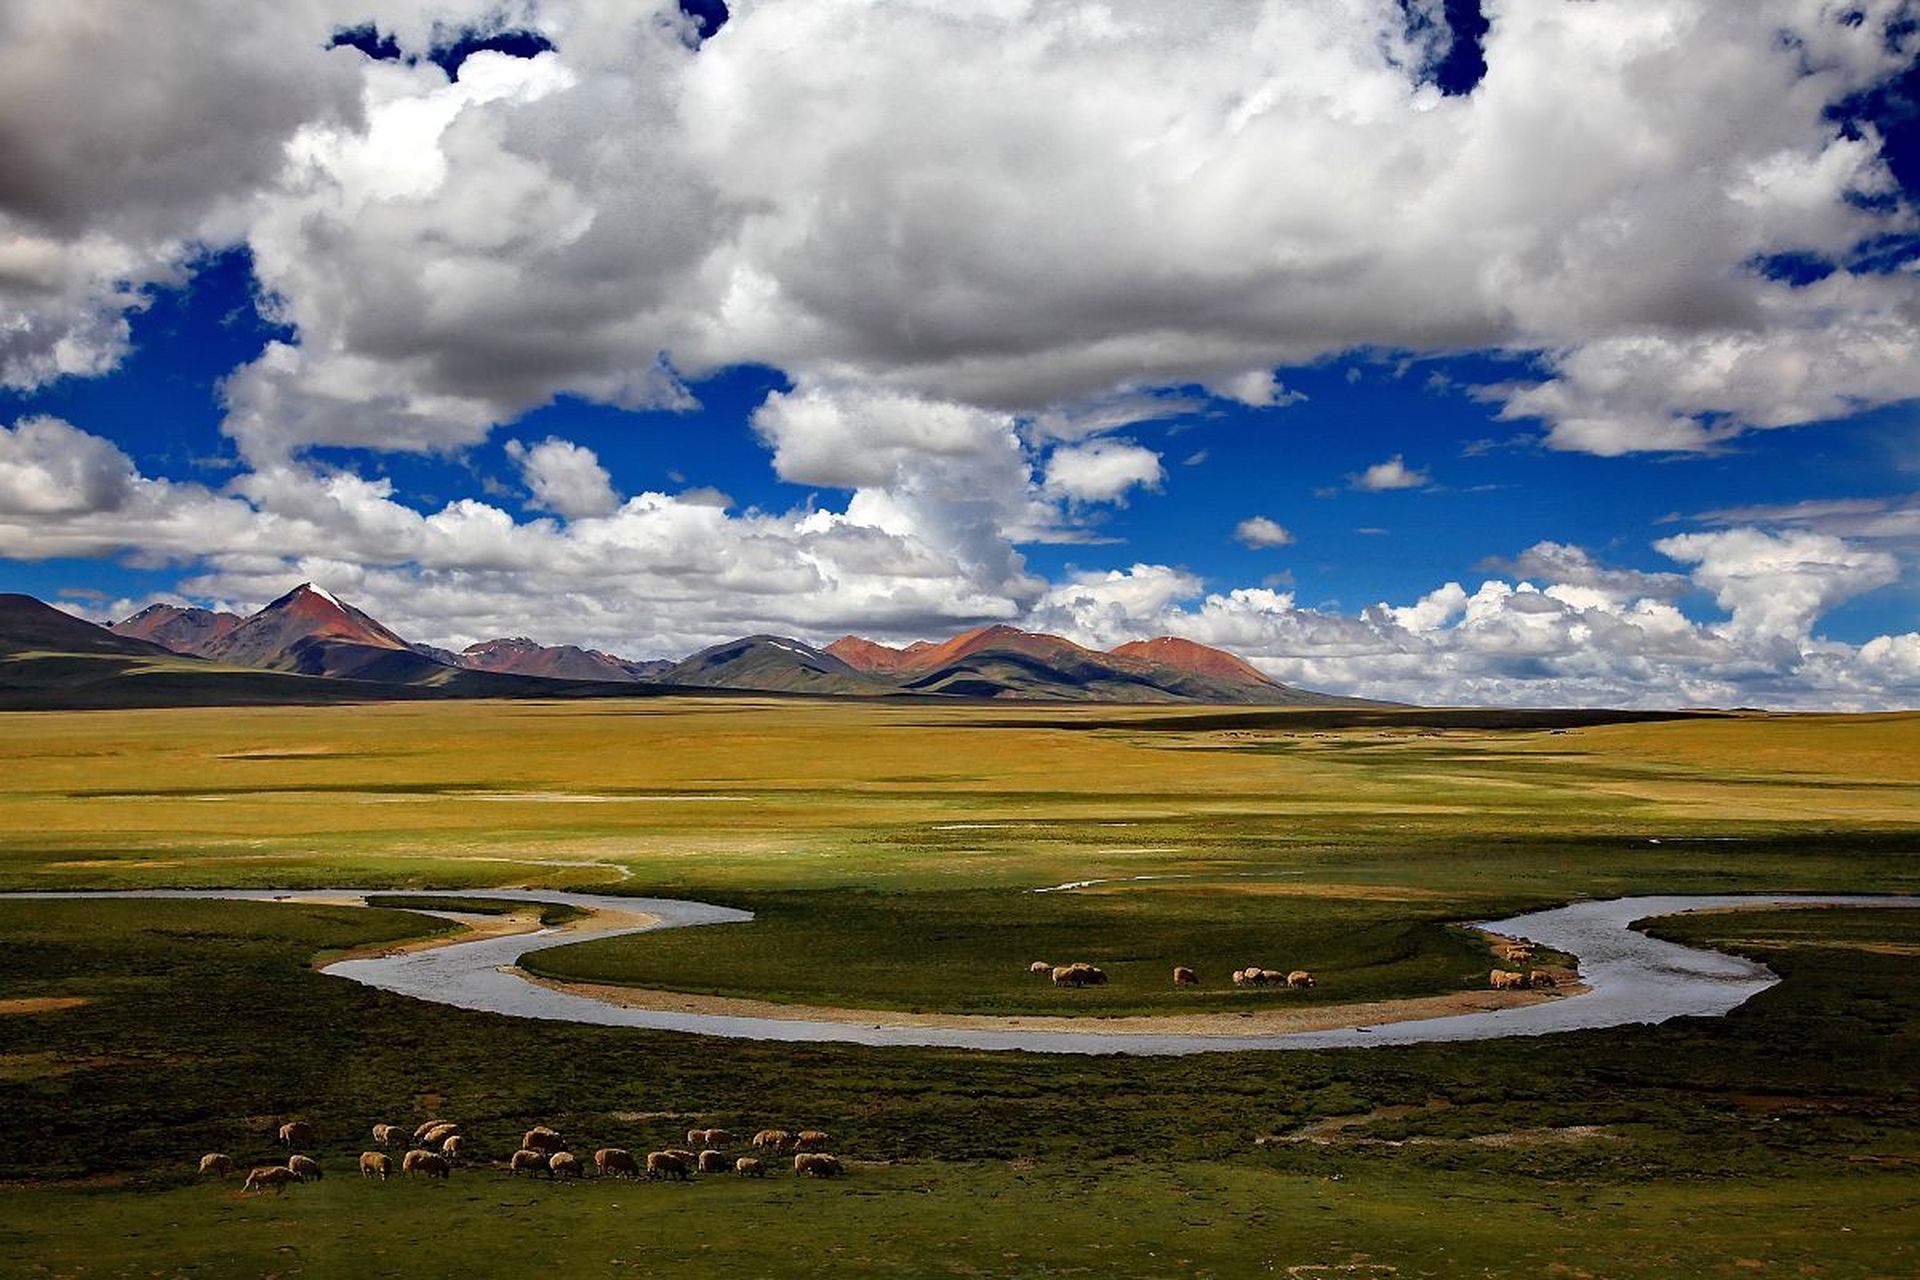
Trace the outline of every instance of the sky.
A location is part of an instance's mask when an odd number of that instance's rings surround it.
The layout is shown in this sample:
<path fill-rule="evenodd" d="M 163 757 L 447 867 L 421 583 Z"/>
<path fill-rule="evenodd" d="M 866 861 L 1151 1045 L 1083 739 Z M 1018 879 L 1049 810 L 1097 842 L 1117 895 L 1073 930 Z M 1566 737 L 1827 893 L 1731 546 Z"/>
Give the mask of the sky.
<path fill-rule="evenodd" d="M 1434 703 L 1876 709 L 1920 705 L 1920 6 L 1908 0 L 740 0 L 172 0 L 15 0 L 0 8 L 0 584 L 104 621 L 160 600 L 248 611 L 311 579 L 417 640 L 453 647 L 507 634 L 655 658 L 750 633 L 911 641 L 1002 621 L 1101 646 L 1167 633 L 1233 649 L 1281 680 L 1321 690 Z"/>

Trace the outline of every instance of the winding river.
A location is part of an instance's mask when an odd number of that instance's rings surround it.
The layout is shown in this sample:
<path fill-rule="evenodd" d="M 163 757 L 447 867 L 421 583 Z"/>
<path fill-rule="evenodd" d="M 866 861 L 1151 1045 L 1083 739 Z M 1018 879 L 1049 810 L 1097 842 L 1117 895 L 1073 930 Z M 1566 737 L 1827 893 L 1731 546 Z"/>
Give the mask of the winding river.
<path fill-rule="evenodd" d="M 204 899 L 329 904 L 380 894 L 565 904 L 619 921 L 597 928 L 590 919 L 578 925 L 446 944 L 424 950 L 336 961 L 321 972 L 383 990 L 464 1009 L 537 1019 L 682 1032 L 754 1040 L 1081 1054 L 1179 1055 L 1208 1052 L 1344 1048 L 1495 1039 L 1661 1022 L 1679 1016 L 1722 1016 L 1780 980 L 1771 970 L 1752 960 L 1656 939 L 1630 928 L 1638 920 L 1704 910 L 1782 906 L 1866 906 L 1920 908 L 1920 897 L 1788 894 L 1642 896 L 1579 903 L 1479 924 L 1478 928 L 1578 956 L 1584 993 L 1516 1007 L 1357 1027 L 1244 1035 L 889 1024 L 879 1011 L 872 1022 L 722 1014 L 625 1006 L 530 981 L 516 966 L 523 956 L 545 948 L 651 930 L 746 922 L 752 913 L 693 901 L 540 890 L 235 890 L 84 891 L 0 894 L 7 899 Z M 461 920 L 457 913 L 421 912 Z"/>

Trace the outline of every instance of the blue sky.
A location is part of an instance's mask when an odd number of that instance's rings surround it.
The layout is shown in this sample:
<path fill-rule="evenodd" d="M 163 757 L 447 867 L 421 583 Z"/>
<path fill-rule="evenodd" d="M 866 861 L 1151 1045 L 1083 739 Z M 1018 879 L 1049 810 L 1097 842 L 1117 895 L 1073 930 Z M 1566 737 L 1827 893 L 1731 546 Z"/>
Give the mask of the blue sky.
<path fill-rule="evenodd" d="M 73 50 L 49 8 L 32 88 L 45 111 L 22 178 L 0 184 L 0 229 L 43 274 L 0 296 L 0 580 L 102 618 L 160 597 L 248 608 L 311 576 L 423 640 L 460 644 L 506 630 L 652 657 L 749 630 L 913 638 L 1004 619 L 1103 644 L 1169 630 L 1241 650 L 1283 678 L 1360 692 L 1481 700 L 1906 705 L 1920 695 L 1920 376 L 1914 20 L 1906 5 L 1766 2 L 1767 36 L 1740 5 L 1681 0 L 1567 13 L 1456 1 L 1344 0 L 1311 11 L 1283 6 L 1121 6 L 1105 28 L 1078 11 L 834 3 L 604 15 L 560 3 L 484 8 L 463 28 L 440 6 L 394 3 L 323 33 L 262 10 L 221 47 L 188 53 L 164 82 L 115 102 L 113 50 Z M 142 158 L 117 165 L 53 107 L 91 90 Z M 1235 532 L 1256 516 L 1285 527 L 1284 545 L 1251 546 Z M 1570 67 L 1540 101 L 1536 65 Z"/>

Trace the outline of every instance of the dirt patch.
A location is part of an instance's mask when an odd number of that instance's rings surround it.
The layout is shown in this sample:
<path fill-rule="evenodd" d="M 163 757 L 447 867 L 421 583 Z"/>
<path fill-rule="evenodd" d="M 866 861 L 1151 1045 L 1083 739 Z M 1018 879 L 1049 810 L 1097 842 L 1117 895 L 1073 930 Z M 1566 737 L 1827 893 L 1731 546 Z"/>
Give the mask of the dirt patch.
<path fill-rule="evenodd" d="M 1400 1000 L 1269 1009 L 1246 1012 L 1125 1016 L 987 1015 L 945 1014 L 803 1005 L 604 984 L 557 981 L 514 968 L 515 974 L 543 987 L 615 1005 L 660 1011 L 868 1026 L 1028 1032 L 1070 1032 L 1098 1035 L 1178 1035 L 1240 1037 L 1370 1026 L 1518 1007 L 1585 991 L 1581 986 L 1560 987 L 1556 993 L 1537 991 L 1473 991 Z"/>
<path fill-rule="evenodd" d="M 0 1015 L 23 1015 L 55 1012 L 85 1006 L 91 1002 L 90 997 L 76 996 L 47 996 L 6 999 L 0 1000 Z"/>
<path fill-rule="evenodd" d="M 1378 1108 L 1370 1112 L 1324 1119 L 1284 1134 L 1272 1134 L 1255 1139 L 1255 1146 L 1266 1147 L 1300 1144 L 1323 1146 L 1472 1146 L 1496 1148 L 1574 1144 L 1598 1140 L 1618 1140 L 1620 1136 L 1600 1125 L 1578 1125 L 1511 1130 L 1459 1137 L 1416 1135 L 1402 1139 L 1387 1139 L 1349 1132 L 1378 1122 L 1450 1109 L 1452 1104 L 1442 1098 L 1422 1105 L 1403 1105 Z"/>

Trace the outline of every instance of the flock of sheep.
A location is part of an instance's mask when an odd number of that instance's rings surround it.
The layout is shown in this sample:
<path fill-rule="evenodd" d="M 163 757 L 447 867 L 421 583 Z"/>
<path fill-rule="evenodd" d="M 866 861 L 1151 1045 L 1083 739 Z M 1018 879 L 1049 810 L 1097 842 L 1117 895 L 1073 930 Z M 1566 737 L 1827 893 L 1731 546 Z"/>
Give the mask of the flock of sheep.
<path fill-rule="evenodd" d="M 649 1152 L 641 1159 L 624 1148 L 604 1147 L 593 1151 L 592 1164 L 598 1176 L 687 1180 L 696 1173 L 764 1177 L 768 1171 L 761 1155 L 729 1157 L 724 1148 L 740 1145 L 734 1135 L 721 1128 L 688 1130 L 686 1147 Z M 832 1140 L 826 1131 L 765 1129 L 755 1134 L 747 1144 L 764 1155 L 791 1155 L 795 1175 L 828 1178 L 844 1173 L 842 1161 L 824 1149 Z M 466 1146 L 458 1124 L 437 1119 L 424 1122 L 411 1135 L 412 1148 L 400 1160 L 401 1173 L 445 1180 Z M 504 1165 L 509 1175 L 543 1173 L 551 1179 L 582 1177 L 585 1167 L 556 1130 L 537 1124 L 523 1135 L 520 1146 Z M 295 1183 L 321 1180 L 323 1173 L 319 1161 L 305 1154 L 290 1154 L 285 1164 L 254 1166 L 245 1179 L 242 1192 L 274 1191 L 277 1195 Z M 368 1150 L 358 1158 L 361 1176 L 384 1183 L 393 1171 L 393 1159 L 383 1150 Z M 231 1155 L 210 1152 L 199 1161 L 199 1174 L 224 1179 L 233 1176 L 236 1167 Z M 278 1127 L 278 1141 L 289 1148 L 311 1144 L 314 1130 L 304 1121 L 292 1121 Z M 374 1124 L 371 1135 L 381 1148 L 404 1143 L 406 1134 L 398 1125 Z"/>
<path fill-rule="evenodd" d="M 1558 977 L 1550 971 L 1536 968 L 1520 971 L 1495 968 L 1489 973 L 1489 984 L 1493 990 L 1552 988 L 1558 986 Z M 1535 949 L 1522 943 L 1505 945 L 1501 950 L 1502 958 L 1509 964 L 1530 964 L 1535 958 Z"/>
<path fill-rule="evenodd" d="M 1056 967 L 1045 960 L 1035 960 L 1027 967 L 1031 975 L 1049 977 L 1054 985 L 1064 987 L 1079 987 L 1105 985 L 1110 980 L 1105 971 L 1084 961 Z M 1260 986 L 1280 986 L 1297 989 L 1310 989 L 1316 985 L 1313 973 L 1303 970 L 1284 972 L 1255 966 L 1232 972 L 1232 982 L 1235 987 Z M 1195 970 L 1185 966 L 1175 966 L 1172 971 L 1172 982 L 1175 987 L 1200 985 Z"/>

